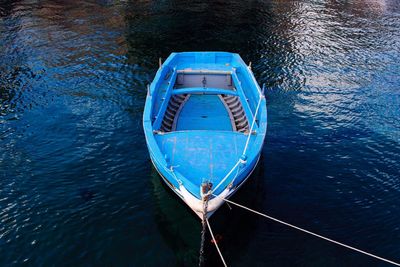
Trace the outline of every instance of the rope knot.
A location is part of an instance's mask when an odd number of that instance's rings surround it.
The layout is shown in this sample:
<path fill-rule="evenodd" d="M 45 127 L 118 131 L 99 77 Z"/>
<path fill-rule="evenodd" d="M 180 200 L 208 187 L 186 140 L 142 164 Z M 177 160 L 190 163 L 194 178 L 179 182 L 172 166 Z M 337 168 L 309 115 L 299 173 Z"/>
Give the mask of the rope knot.
<path fill-rule="evenodd" d="M 243 163 L 243 165 L 247 163 L 247 156 L 243 154 L 240 158 L 240 160 L 239 160 L 242 165 Z"/>
<path fill-rule="evenodd" d="M 203 201 L 208 201 L 209 197 L 210 196 L 212 192 L 211 189 L 213 185 L 211 182 L 204 182 L 201 186 L 201 195 L 203 199 Z"/>

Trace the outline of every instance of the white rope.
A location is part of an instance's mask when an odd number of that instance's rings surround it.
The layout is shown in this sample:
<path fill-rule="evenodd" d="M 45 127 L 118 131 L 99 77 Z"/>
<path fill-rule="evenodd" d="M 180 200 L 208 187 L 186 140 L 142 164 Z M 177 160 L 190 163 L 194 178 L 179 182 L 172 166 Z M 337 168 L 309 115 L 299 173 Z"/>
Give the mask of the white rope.
<path fill-rule="evenodd" d="M 182 185 L 182 181 L 181 180 L 177 178 L 176 173 L 175 174 L 173 167 L 175 166 L 171 166 L 171 169 L 165 168 L 166 170 L 171 172 L 175 179 L 178 183 L 180 185 Z"/>
<path fill-rule="evenodd" d="M 216 240 L 213 234 L 211 227 L 207 218 L 206 219 L 206 220 L 208 227 L 209 230 L 215 245 L 218 252 L 223 263 L 225 267 L 227 267 L 227 265 L 219 248 Z"/>
<path fill-rule="evenodd" d="M 260 98 L 258 102 L 258 103 L 253 119 L 252 124 L 250 129 L 249 134 L 246 141 L 245 147 L 243 151 L 242 155 L 245 155 L 246 152 L 248 147 L 251 135 L 253 130 L 260 105 L 262 101 L 263 97 L 260 92 L 259 96 Z M 240 158 L 232 168 L 218 184 L 212 191 L 212 193 L 216 191 L 216 189 L 220 187 L 231 174 L 235 168 L 239 165 L 242 159 Z M 234 181 L 239 172 L 238 171 L 233 179 Z"/>
<path fill-rule="evenodd" d="M 285 222 L 275 218 L 259 212 L 244 206 L 231 201 L 221 197 L 213 194 L 213 195 L 222 199 L 227 202 L 247 210 L 274 221 L 280 223 L 298 230 L 309 234 L 325 240 L 336 244 L 369 256 L 388 263 L 392 264 L 396 266 L 400 266 L 400 263 L 395 262 L 387 259 L 359 249 L 331 239 L 312 232 L 302 228 L 296 226 Z"/>
<path fill-rule="evenodd" d="M 212 193 L 216 191 L 216 189 L 220 187 L 225 181 L 234 170 L 239 164 L 240 162 L 240 160 L 238 161 L 237 162 L 228 173 L 221 181 L 218 185 L 213 188 Z M 237 171 L 237 173 L 236 176 L 238 173 Z"/>
<path fill-rule="evenodd" d="M 250 139 L 250 138 L 252 134 L 253 128 L 255 124 L 256 119 L 260 105 L 262 101 L 263 97 L 260 93 L 259 96 L 260 97 L 258 103 L 255 113 L 253 117 L 253 119 L 249 134 L 248 139 L 247 137 L 245 148 L 244 147 L 243 156 L 246 153 Z"/>

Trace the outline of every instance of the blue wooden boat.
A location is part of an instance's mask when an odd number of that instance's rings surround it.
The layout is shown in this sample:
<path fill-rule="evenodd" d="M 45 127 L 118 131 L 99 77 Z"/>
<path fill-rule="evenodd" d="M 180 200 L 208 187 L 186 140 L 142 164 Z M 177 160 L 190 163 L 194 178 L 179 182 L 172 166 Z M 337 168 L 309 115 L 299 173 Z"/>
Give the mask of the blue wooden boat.
<path fill-rule="evenodd" d="M 160 67 L 148 90 L 143 117 L 143 126 L 150 157 L 155 167 L 165 182 L 200 218 L 209 217 L 224 203 L 223 198 L 229 198 L 245 181 L 250 175 L 258 162 L 266 133 L 267 123 L 267 112 L 265 99 L 262 91 L 256 81 L 250 67 L 246 65 L 238 54 L 223 52 L 183 52 L 181 53 L 172 53 Z M 204 202 L 207 198 L 207 208 L 204 215 Z"/>

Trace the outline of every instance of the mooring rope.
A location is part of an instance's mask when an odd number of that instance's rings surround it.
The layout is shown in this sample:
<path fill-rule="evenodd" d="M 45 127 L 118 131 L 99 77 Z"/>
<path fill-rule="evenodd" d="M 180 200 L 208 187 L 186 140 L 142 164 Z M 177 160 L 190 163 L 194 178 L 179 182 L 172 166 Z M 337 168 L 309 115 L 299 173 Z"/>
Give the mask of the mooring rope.
<path fill-rule="evenodd" d="M 206 222 L 211 235 L 214 243 L 218 252 L 223 263 L 225 267 L 227 267 L 227 265 L 219 248 L 216 240 L 213 234 L 211 227 L 207 218 L 206 217 Z"/>
<path fill-rule="evenodd" d="M 212 192 L 215 192 L 225 181 L 231 174 L 234 170 L 240 163 L 240 159 L 225 176 L 212 190 Z M 235 177 L 233 178 L 237 178 L 236 177 L 238 173 L 239 172 L 237 172 Z"/>
<path fill-rule="evenodd" d="M 199 267 L 203 267 L 204 263 L 204 246 L 206 230 L 207 213 L 208 203 L 208 199 L 209 195 L 207 194 L 203 196 L 203 211 L 202 226 L 201 239 L 200 250 L 199 263 Z"/>
<path fill-rule="evenodd" d="M 246 141 L 245 147 L 243 151 L 243 155 L 245 155 L 246 152 L 249 144 L 250 138 L 252 134 L 253 130 L 257 117 L 261 102 L 264 97 L 260 92 L 259 96 L 259 100 L 257 105 L 256 110 L 254 114 L 253 119 L 249 133 L 249 135 Z"/>
<path fill-rule="evenodd" d="M 298 230 L 314 236 L 325 240 L 333 243 L 347 248 L 358 252 L 363 254 L 374 258 L 394 265 L 396 266 L 400 266 L 400 263 L 384 258 L 354 247 L 345 244 L 334 240 L 315 233 L 294 225 L 275 218 L 271 216 L 262 213 L 249 208 L 234 202 L 226 199 L 217 195 L 213 194 L 215 196 L 220 198 L 226 202 L 237 206 L 264 217 L 274 221 L 285 225 Z M 211 233 L 211 228 L 210 231 Z M 222 259 L 222 254 L 221 257 Z"/>
<path fill-rule="evenodd" d="M 259 99 L 253 118 L 252 122 L 247 139 L 246 140 L 245 146 L 242 153 L 242 156 L 246 156 L 245 155 L 247 151 L 250 140 L 254 127 L 257 117 L 258 113 L 261 103 L 264 98 L 260 91 L 259 94 Z M 231 174 L 234 170 L 234 169 L 238 167 L 241 162 L 242 164 L 243 159 L 241 157 L 236 163 L 220 182 L 213 188 L 212 192 L 215 192 L 225 181 Z M 233 180 L 235 180 L 239 172 L 239 170 L 238 170 Z"/>

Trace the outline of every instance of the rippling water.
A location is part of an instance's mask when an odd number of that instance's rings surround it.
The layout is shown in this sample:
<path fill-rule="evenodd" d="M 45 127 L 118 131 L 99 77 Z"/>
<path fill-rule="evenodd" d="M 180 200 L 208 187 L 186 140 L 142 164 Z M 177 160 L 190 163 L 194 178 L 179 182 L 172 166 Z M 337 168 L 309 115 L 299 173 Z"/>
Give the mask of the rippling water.
<path fill-rule="evenodd" d="M 197 265 L 200 240 L 200 222 L 161 182 L 149 159 L 141 126 L 141 118 L 145 97 L 145 87 L 154 77 L 159 57 L 166 58 L 171 51 L 221 50 L 237 52 L 247 61 L 251 61 L 257 79 L 268 86 L 269 129 L 261 161 L 253 177 L 233 199 L 295 224 L 388 258 L 400 261 L 400 20 L 400 4 L 397 0 L 313 1 L 115 1 L 33 1 L 0 1 L 0 265 L 57 266 L 156 266 Z M 219 235 L 222 252 L 231 266 L 385 266 L 379 262 L 294 231 L 237 209 L 224 207 L 211 220 L 215 233 Z M 210 266 L 220 265 L 220 260 L 208 237 L 206 244 L 206 263 Z"/>

